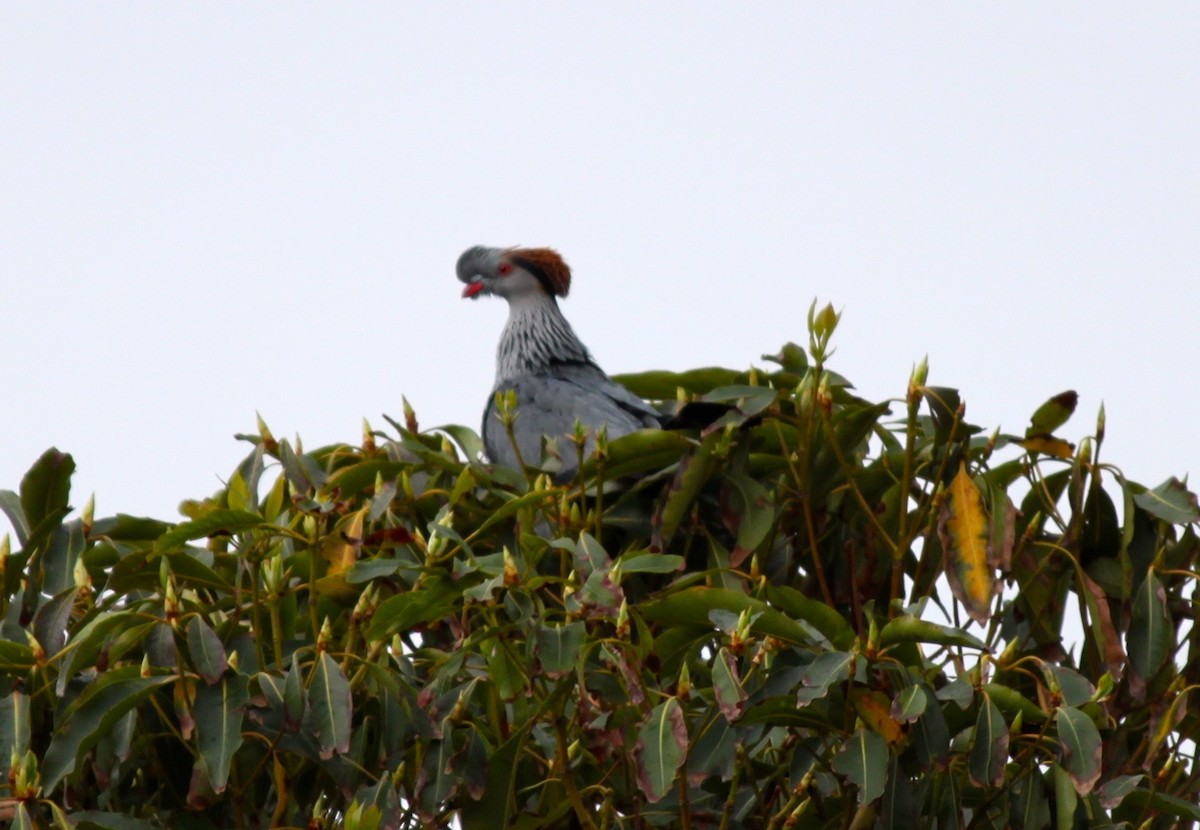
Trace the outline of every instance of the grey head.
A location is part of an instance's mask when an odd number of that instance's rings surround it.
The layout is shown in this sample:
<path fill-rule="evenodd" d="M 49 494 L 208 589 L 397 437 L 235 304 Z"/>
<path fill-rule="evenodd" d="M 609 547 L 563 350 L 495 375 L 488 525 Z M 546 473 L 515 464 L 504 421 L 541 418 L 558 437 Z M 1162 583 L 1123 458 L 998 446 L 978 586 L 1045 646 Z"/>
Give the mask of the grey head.
<path fill-rule="evenodd" d="M 570 269 L 557 251 L 549 248 L 498 248 L 475 246 L 467 250 L 460 256 L 456 268 L 458 279 L 466 284 L 462 296 L 473 299 L 481 295 L 492 294 L 510 300 L 533 296 L 553 297 L 566 297 L 569 291 L 571 278 Z"/>

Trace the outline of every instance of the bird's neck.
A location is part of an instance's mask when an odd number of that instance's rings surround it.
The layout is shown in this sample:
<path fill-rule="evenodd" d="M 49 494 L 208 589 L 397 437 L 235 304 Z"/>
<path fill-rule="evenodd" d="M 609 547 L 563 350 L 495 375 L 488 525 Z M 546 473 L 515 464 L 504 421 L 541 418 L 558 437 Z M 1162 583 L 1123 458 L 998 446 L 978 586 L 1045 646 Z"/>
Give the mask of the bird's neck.
<path fill-rule="evenodd" d="M 509 298 L 509 317 L 501 336 L 497 351 L 496 387 L 519 376 L 543 373 L 558 366 L 573 364 L 593 364 L 590 354 L 559 309 L 554 298 L 543 294 Z"/>

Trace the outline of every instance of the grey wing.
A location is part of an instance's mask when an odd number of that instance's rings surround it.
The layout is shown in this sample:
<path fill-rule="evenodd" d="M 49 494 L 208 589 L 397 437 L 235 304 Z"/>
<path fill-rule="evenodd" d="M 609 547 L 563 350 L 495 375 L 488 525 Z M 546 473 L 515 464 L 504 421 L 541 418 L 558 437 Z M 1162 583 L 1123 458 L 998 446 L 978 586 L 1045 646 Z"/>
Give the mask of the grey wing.
<path fill-rule="evenodd" d="M 498 391 L 515 390 L 518 416 L 513 426 L 513 435 L 524 463 L 536 466 L 540 460 L 543 435 L 557 439 L 565 468 L 574 468 L 563 435 L 572 433 L 577 419 L 593 434 L 602 426 L 606 427 L 609 438 L 616 438 L 645 427 L 659 425 L 659 414 L 623 387 L 610 380 L 597 370 L 599 378 L 568 377 L 562 374 L 519 377 L 503 385 Z M 513 443 L 496 414 L 493 398 L 485 409 L 482 433 L 486 450 L 492 462 L 519 467 Z M 590 453 L 595 441 L 589 438 L 584 454 Z"/>
<path fill-rule="evenodd" d="M 648 404 L 625 387 L 609 378 L 603 371 L 593 364 L 572 363 L 556 367 L 550 375 L 576 385 L 589 392 L 593 392 L 606 398 L 640 424 L 633 429 L 645 427 L 656 427 L 661 425 L 662 415 Z"/>

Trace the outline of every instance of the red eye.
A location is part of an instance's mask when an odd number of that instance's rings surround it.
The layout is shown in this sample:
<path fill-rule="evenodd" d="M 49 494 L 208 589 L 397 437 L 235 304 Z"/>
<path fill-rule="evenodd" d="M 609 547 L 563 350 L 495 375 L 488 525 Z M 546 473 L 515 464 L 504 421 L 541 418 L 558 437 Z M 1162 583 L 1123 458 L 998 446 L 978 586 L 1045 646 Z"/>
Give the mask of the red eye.
<path fill-rule="evenodd" d="M 501 276 L 506 276 L 510 274 L 513 270 L 513 266 L 509 263 L 505 262 L 500 264 L 497 269 L 498 274 Z"/>

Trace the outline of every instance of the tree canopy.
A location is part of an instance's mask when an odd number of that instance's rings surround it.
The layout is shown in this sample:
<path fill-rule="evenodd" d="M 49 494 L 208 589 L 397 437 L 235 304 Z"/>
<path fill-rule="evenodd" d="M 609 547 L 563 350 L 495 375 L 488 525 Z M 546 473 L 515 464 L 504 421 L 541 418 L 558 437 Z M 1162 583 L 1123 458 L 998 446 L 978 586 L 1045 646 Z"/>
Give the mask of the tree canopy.
<path fill-rule="evenodd" d="M 1147 488 L 1102 459 L 1104 411 L 1089 435 L 1064 438 L 1077 396 L 1057 393 L 1036 410 L 1024 435 L 989 433 L 969 422 L 959 390 L 928 385 L 923 363 L 896 400 L 867 402 L 826 363 L 837 314 L 813 307 L 806 348 L 788 343 L 759 369 L 647 373 L 620 378 L 635 393 L 668 407 L 692 400 L 721 406 L 716 421 L 693 429 L 645 431 L 598 444 L 571 481 L 555 480 L 556 457 L 580 451 L 582 436 L 559 436 L 536 471 L 488 466 L 475 431 L 456 425 L 421 431 L 412 411 L 353 442 L 306 451 L 299 441 L 277 440 L 261 420 L 247 456 L 216 495 L 182 503 L 183 522 L 70 510 L 71 455 L 51 448 L 0 502 L 16 531 L 0 548 L 0 758 L 9 782 L 0 809 L 20 828 L 513 827 L 991 828 L 1178 827 L 1200 821 L 1195 691 L 1200 680 L 1195 496 L 1176 478 Z"/>

